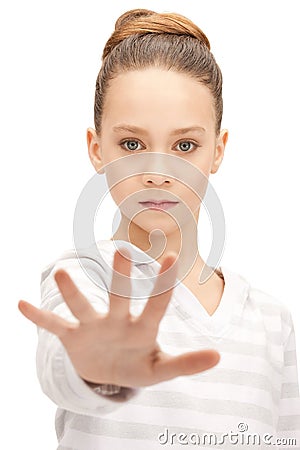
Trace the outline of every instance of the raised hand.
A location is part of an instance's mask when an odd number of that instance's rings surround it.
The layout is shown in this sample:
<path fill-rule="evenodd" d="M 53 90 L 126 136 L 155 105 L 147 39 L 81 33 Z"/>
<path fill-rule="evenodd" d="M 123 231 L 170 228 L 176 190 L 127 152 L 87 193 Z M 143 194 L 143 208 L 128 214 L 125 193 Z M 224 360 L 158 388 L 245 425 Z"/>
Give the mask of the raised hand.
<path fill-rule="evenodd" d="M 74 316 L 78 319 L 78 323 L 69 322 L 53 312 L 42 310 L 22 300 L 18 304 L 20 310 L 24 316 L 37 325 L 56 335 L 61 341 L 65 348 L 76 371 L 84 380 L 94 383 L 112 384 L 129 387 L 137 387 L 155 384 L 178 376 L 194 374 L 208 369 L 216 365 L 219 361 L 220 355 L 216 350 L 205 350 L 190 352 L 177 356 L 172 356 L 162 351 L 156 341 L 160 322 L 164 315 L 172 295 L 172 288 L 163 293 L 164 286 L 172 286 L 175 282 L 177 270 L 175 254 L 167 255 L 163 261 L 152 293 L 146 304 L 142 313 L 137 317 L 130 315 L 130 296 L 131 286 L 130 279 L 131 265 L 130 256 L 126 249 L 121 249 L 122 254 L 116 251 L 114 257 L 109 309 L 106 315 L 98 313 L 76 286 L 66 271 L 62 269 L 57 270 L 54 276 L 59 289 L 66 303 Z M 123 296 L 117 294 L 121 281 Z"/>

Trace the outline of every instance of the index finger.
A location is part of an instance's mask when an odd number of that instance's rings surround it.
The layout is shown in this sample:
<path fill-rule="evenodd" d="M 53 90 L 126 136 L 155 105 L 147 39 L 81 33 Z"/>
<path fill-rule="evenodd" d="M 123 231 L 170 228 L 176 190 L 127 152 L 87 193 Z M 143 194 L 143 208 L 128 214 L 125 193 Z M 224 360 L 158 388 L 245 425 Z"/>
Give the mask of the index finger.
<path fill-rule="evenodd" d="M 89 302 L 75 284 L 68 273 L 62 269 L 58 269 L 54 275 L 55 280 L 62 295 L 66 303 L 75 317 L 82 323 L 86 323 L 90 322 L 95 319 L 96 312 Z"/>
<path fill-rule="evenodd" d="M 171 299 L 178 269 L 177 262 L 177 255 L 174 253 L 170 253 L 163 261 L 155 285 L 148 301 L 142 313 L 139 318 L 142 322 L 158 326 L 164 314 Z"/>

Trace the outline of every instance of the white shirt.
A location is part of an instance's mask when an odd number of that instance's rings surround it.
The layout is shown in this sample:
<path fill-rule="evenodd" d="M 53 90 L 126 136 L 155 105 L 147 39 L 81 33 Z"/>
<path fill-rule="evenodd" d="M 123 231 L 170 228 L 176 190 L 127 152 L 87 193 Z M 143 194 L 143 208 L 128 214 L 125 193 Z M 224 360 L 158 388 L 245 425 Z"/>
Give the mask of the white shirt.
<path fill-rule="evenodd" d="M 182 377 L 140 389 L 122 388 L 119 394 L 107 396 L 97 393 L 78 376 L 60 340 L 54 335 L 40 328 L 37 355 L 37 373 L 43 391 L 58 406 L 55 423 L 59 446 L 59 450 L 91 450 L 101 449 L 124 450 L 143 450 L 195 448 L 207 448 L 204 443 L 211 442 L 211 448 L 230 449 L 254 448 L 291 449 L 300 448 L 300 403 L 294 329 L 291 315 L 287 307 L 272 296 L 249 285 L 246 279 L 224 267 L 220 266 L 225 282 L 223 295 L 216 311 L 211 317 L 192 292 L 181 282 L 174 288 L 172 298 L 161 322 L 157 340 L 163 351 L 173 355 L 201 349 L 213 348 L 219 351 L 221 358 L 218 364 L 211 369 L 194 375 Z M 54 274 L 58 268 L 64 268 L 98 312 L 107 312 L 109 300 L 107 292 L 111 280 L 113 256 L 117 244 L 130 250 L 134 262 L 132 268 L 132 290 L 131 310 L 132 314 L 140 314 L 153 287 L 160 265 L 135 246 L 124 241 L 100 240 L 97 244 L 98 254 L 90 249 L 70 250 L 63 253 L 43 270 L 41 281 L 41 308 L 49 309 L 68 320 L 74 320 L 54 280 Z M 279 438 L 285 444 L 279 447 Z M 210 438 L 204 436 L 205 432 L 211 434 Z"/>

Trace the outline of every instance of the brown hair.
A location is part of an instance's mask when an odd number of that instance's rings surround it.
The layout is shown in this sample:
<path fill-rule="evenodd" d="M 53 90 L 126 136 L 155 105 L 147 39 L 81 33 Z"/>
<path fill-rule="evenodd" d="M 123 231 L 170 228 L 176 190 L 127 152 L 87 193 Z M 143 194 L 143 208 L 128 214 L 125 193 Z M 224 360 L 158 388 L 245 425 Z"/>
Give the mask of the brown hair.
<path fill-rule="evenodd" d="M 153 66 L 189 75 L 208 87 L 213 97 L 216 117 L 216 135 L 220 130 L 223 110 L 222 89 L 222 73 L 213 55 L 210 51 L 210 43 L 203 31 L 187 18 L 181 15 L 173 13 L 158 13 L 144 9 L 134 9 L 124 13 L 116 20 L 114 32 L 108 40 L 104 48 L 102 58 L 102 66 L 97 77 L 94 108 L 94 119 L 96 131 L 99 135 L 101 128 L 101 121 L 105 97 L 110 81 L 122 72 L 143 69 Z"/>

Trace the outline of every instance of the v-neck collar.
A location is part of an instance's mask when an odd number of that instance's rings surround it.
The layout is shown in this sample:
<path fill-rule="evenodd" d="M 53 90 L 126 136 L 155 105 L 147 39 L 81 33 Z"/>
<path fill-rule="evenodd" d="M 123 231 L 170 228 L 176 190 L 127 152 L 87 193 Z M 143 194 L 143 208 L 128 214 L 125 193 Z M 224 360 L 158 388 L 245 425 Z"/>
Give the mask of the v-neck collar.
<path fill-rule="evenodd" d="M 219 305 L 211 316 L 190 289 L 181 281 L 177 279 L 178 282 L 173 291 L 172 305 L 175 307 L 179 315 L 185 320 L 189 322 L 192 327 L 206 334 L 218 336 L 223 335 L 231 324 L 233 317 L 241 316 L 244 304 L 248 296 L 248 292 L 250 287 L 248 281 L 240 275 L 223 266 L 217 268 L 222 272 L 224 279 L 224 290 Z M 108 243 L 118 248 L 126 247 L 130 252 L 135 266 L 148 264 L 153 268 L 156 274 L 160 271 L 161 264 L 135 245 L 127 241 L 121 240 L 102 240 L 97 243 Z"/>
<path fill-rule="evenodd" d="M 227 267 L 221 266 L 219 267 L 224 277 L 224 290 L 219 305 L 213 314 L 210 316 L 206 310 L 195 295 L 181 282 L 177 287 L 175 294 L 176 304 L 179 314 L 182 310 L 193 327 L 208 334 L 212 334 L 216 336 L 220 336 L 224 334 L 230 326 L 234 317 L 241 317 L 245 302 L 248 296 L 249 284 L 244 278 L 228 269 Z"/>

